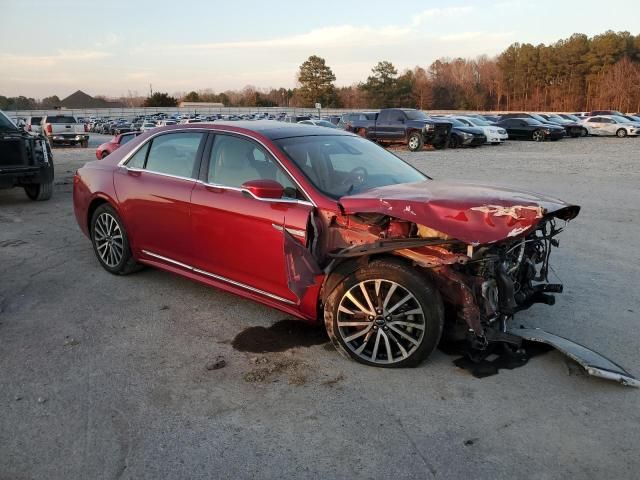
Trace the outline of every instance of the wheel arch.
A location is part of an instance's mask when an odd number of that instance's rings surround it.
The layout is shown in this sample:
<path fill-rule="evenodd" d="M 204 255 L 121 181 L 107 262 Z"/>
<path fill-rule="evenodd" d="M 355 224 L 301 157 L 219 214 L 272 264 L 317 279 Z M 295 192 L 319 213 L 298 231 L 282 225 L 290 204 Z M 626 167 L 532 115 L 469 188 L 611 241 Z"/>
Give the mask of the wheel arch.
<path fill-rule="evenodd" d="M 357 257 L 344 260 L 332 267 L 326 267 L 330 270 L 326 274 L 320 292 L 320 297 L 322 305 L 324 305 L 328 297 L 344 278 L 354 273 L 358 270 L 366 266 L 373 261 L 380 260 L 389 260 L 403 264 L 408 268 L 416 270 L 428 280 L 430 278 L 424 273 L 424 269 L 409 259 L 400 255 L 391 253 L 376 253 L 372 254 L 366 254 Z"/>

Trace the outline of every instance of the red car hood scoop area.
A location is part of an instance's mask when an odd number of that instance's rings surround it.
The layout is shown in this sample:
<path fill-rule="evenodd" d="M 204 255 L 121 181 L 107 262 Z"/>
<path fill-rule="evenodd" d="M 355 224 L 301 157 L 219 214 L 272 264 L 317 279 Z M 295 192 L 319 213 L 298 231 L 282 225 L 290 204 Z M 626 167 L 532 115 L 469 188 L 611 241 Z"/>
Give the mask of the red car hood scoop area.
<path fill-rule="evenodd" d="M 372 213 L 382 214 L 428 227 L 458 240 L 472 244 L 484 244 L 491 243 L 527 233 L 545 217 L 554 217 L 566 220 L 574 219 L 578 214 L 581 207 L 565 203 L 558 199 L 531 192 L 525 192 L 508 188 L 471 183 L 430 180 L 422 182 L 385 186 L 371 189 L 361 193 L 342 197 L 339 201 L 345 214 Z"/>

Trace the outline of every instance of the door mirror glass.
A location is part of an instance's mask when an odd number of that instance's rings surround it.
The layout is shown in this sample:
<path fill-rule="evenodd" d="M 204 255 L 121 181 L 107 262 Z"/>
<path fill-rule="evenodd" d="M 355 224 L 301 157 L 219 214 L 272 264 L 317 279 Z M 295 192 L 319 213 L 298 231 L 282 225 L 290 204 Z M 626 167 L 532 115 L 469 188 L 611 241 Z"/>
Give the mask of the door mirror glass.
<path fill-rule="evenodd" d="M 254 196 L 260 199 L 281 199 L 284 193 L 284 188 L 281 184 L 274 180 L 268 179 L 257 179 L 248 181 L 242 184 L 242 188 L 247 190 Z"/>

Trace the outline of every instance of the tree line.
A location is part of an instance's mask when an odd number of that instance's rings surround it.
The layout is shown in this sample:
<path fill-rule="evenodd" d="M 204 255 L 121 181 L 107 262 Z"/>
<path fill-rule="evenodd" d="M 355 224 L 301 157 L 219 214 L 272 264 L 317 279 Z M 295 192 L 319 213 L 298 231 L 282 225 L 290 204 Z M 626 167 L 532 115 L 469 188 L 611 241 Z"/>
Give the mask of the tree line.
<path fill-rule="evenodd" d="M 514 43 L 496 57 L 481 56 L 474 58 L 440 58 L 427 67 L 418 66 L 400 72 L 390 61 L 379 61 L 366 79 L 350 86 L 336 87 L 334 72 L 322 57 L 311 55 L 298 69 L 296 87 L 262 89 L 249 85 L 239 90 L 229 90 L 217 93 L 210 89 L 178 93 L 171 96 L 166 93 L 157 92 L 147 98 L 133 94 L 116 99 L 129 106 L 175 106 L 180 101 L 221 103 L 227 106 L 274 107 L 311 107 L 320 102 L 324 108 L 382 108 L 396 106 L 430 109 L 455 110 L 459 109 L 488 111 L 497 110 L 584 111 L 607 108 L 640 112 L 640 35 L 608 31 L 592 37 L 578 33 L 549 45 L 542 44 Z M 0 109 L 48 108 L 58 97 L 49 97 L 39 102 L 23 97 L 8 98 L 0 96 Z"/>

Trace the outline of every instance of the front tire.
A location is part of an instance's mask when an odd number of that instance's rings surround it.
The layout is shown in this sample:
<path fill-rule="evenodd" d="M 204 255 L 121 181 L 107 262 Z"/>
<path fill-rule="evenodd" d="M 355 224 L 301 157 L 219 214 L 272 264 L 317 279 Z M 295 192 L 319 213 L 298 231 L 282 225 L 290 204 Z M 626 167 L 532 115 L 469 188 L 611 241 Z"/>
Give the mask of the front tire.
<path fill-rule="evenodd" d="M 410 151 L 414 152 L 422 149 L 424 145 L 424 141 L 422 136 L 420 133 L 414 132 L 409 136 L 407 144 Z"/>
<path fill-rule="evenodd" d="M 366 365 L 393 368 L 418 366 L 435 349 L 442 335 L 444 312 L 441 295 L 417 270 L 398 260 L 392 259 L 373 260 L 367 266 L 344 278 L 341 282 L 328 296 L 324 310 L 325 325 L 329 336 L 337 350 L 344 355 Z"/>
<path fill-rule="evenodd" d="M 581 136 L 584 137 L 590 136 L 589 135 L 589 133 L 587 129 L 586 128 L 582 128 L 581 132 Z"/>
<path fill-rule="evenodd" d="M 458 136 L 456 135 L 451 135 L 449 142 L 449 148 L 456 149 L 454 148 L 458 148 L 461 146 L 461 142 Z"/>
<path fill-rule="evenodd" d="M 543 131 L 541 130 L 536 130 L 532 133 L 532 137 L 533 141 L 538 142 L 543 142 L 545 139 L 545 135 Z"/>
<path fill-rule="evenodd" d="M 52 197 L 53 189 L 53 180 L 45 183 L 37 184 L 26 185 L 23 187 L 27 196 L 30 200 L 37 201 L 44 201 L 48 200 Z"/>
<path fill-rule="evenodd" d="M 617 130 L 616 135 L 619 138 L 623 138 L 627 136 L 627 132 L 626 129 L 621 128 Z"/>
<path fill-rule="evenodd" d="M 131 254 L 130 243 L 122 221 L 115 209 L 108 204 L 103 204 L 96 209 L 91 220 L 91 238 L 95 254 L 103 268 L 112 274 L 121 275 L 126 275 L 138 270 L 140 266 L 135 260 Z"/>

